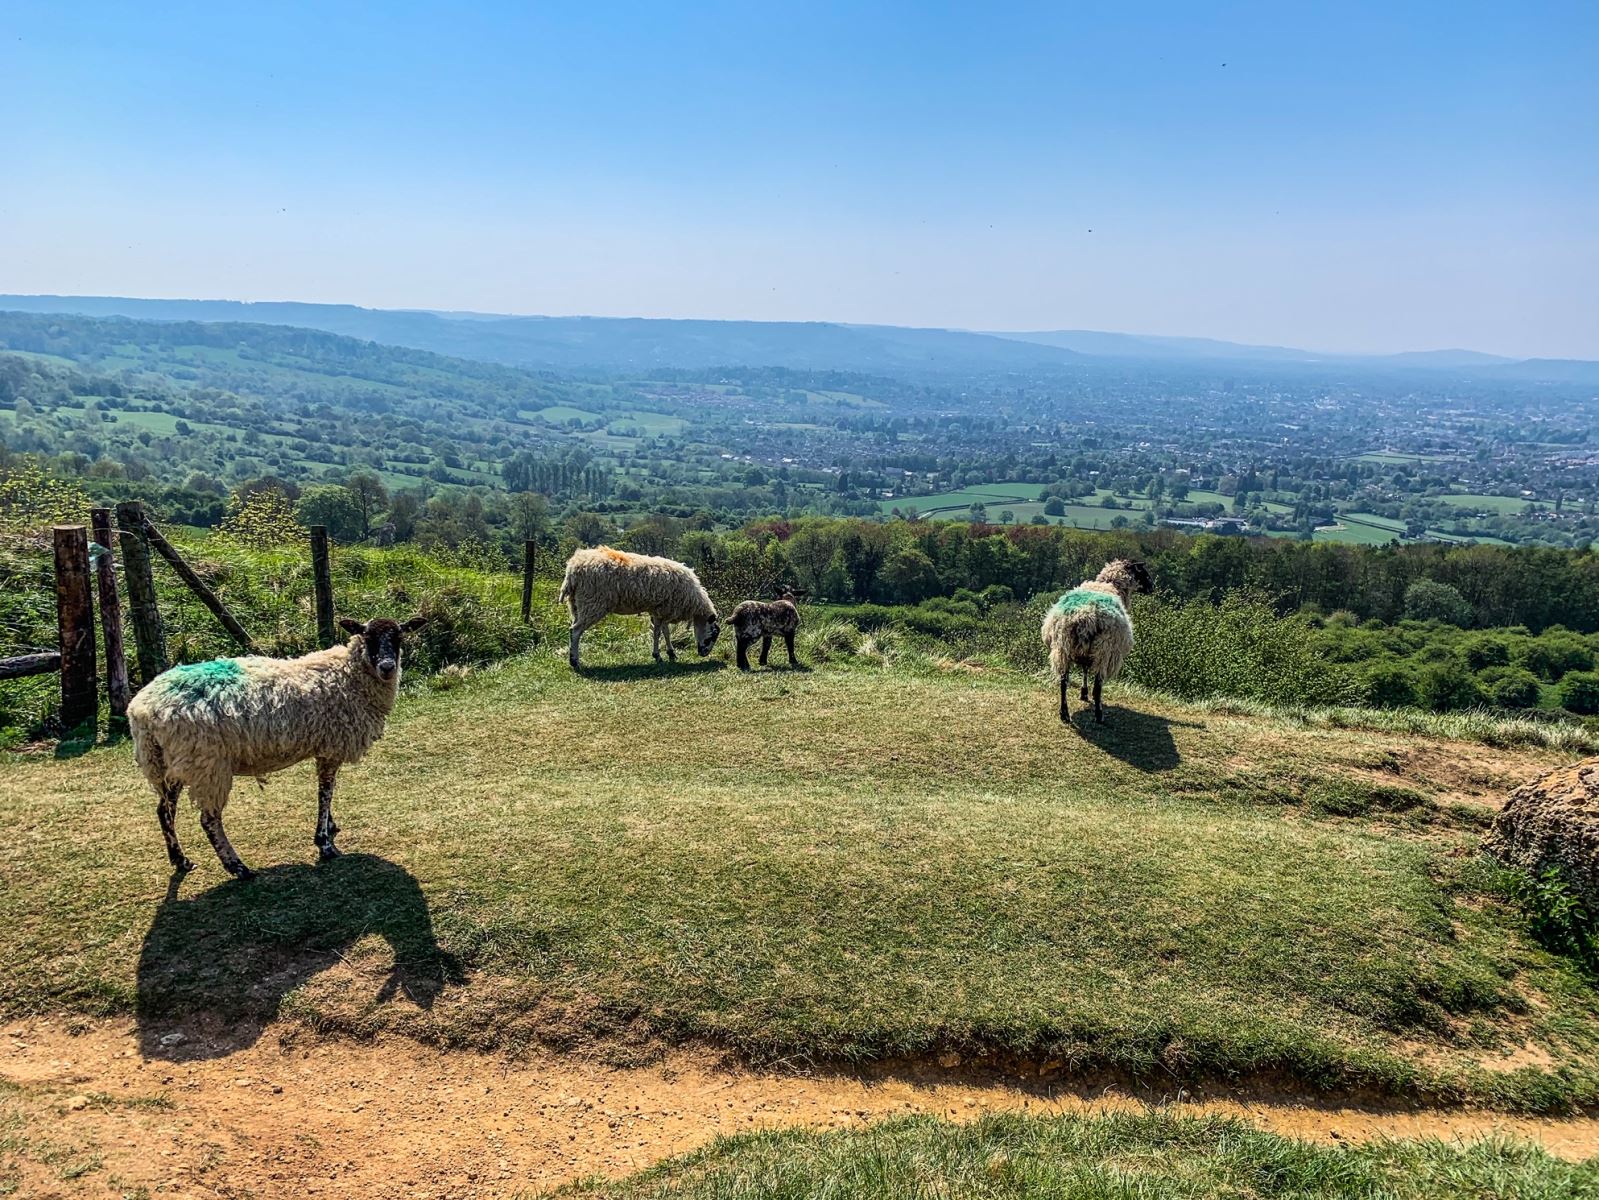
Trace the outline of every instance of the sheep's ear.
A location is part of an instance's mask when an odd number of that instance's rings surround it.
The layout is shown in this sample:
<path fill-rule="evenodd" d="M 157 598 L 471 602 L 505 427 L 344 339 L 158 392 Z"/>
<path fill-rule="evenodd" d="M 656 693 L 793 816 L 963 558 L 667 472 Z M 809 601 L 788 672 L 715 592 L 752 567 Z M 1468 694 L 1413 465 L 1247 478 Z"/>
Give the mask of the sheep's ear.
<path fill-rule="evenodd" d="M 429 618 L 420 615 L 412 618 L 405 622 L 402 626 L 402 631 L 407 633 L 414 632 L 426 626 L 429 622 Z"/>
<path fill-rule="evenodd" d="M 346 617 L 341 617 L 337 619 L 339 626 L 351 634 L 360 635 L 365 633 L 365 624 Z"/>

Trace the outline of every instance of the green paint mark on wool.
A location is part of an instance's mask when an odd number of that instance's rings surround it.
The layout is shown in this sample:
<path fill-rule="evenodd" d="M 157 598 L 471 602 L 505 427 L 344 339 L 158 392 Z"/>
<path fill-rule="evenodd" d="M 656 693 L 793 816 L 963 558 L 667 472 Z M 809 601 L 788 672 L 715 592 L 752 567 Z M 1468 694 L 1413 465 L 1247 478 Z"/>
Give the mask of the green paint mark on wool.
<path fill-rule="evenodd" d="M 1124 611 L 1120 602 L 1116 596 L 1078 586 L 1063 595 L 1054 604 L 1052 611 L 1059 614 L 1065 614 L 1097 606 L 1118 614 Z"/>
<path fill-rule="evenodd" d="M 220 659 L 207 662 L 179 665 L 168 670 L 161 678 L 163 685 L 170 691 L 189 700 L 195 700 L 218 697 L 241 686 L 244 678 L 244 671 L 237 661 L 232 659 Z"/>

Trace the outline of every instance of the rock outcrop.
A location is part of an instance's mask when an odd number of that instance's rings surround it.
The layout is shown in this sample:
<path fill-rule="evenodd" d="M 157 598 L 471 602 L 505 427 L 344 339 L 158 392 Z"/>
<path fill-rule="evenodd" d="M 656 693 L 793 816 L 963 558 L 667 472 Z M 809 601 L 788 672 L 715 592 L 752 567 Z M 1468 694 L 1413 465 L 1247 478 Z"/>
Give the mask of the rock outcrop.
<path fill-rule="evenodd" d="M 1516 789 L 1495 819 L 1483 847 L 1505 863 L 1536 875 L 1551 866 L 1558 867 L 1572 891 L 1593 912 L 1599 912 L 1599 756 L 1548 773 Z"/>

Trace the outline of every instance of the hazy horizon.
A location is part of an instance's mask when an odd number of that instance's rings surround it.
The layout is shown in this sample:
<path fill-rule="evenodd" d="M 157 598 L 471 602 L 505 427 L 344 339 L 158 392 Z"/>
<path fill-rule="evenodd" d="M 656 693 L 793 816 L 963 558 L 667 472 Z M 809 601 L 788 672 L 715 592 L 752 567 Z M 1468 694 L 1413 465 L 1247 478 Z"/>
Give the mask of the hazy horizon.
<path fill-rule="evenodd" d="M 1175 4 L 1140 13 L 1024 7 L 981 20 L 916 8 L 751 12 L 735 6 L 601 15 L 393 5 L 380 20 L 305 5 L 237 13 L 200 8 L 142 13 L 91 3 L 67 11 L 29 1 L 18 5 L 0 53 L 0 97 L 26 118 L 10 130 L 12 170 L 0 202 L 0 292 L 355 304 L 363 307 L 542 315 L 827 322 L 975 330 L 1094 330 L 1369 354 L 1461 348 L 1511 356 L 1599 359 L 1599 85 L 1585 66 L 1599 40 L 1599 12 L 1571 2 L 1501 8 L 1353 5 L 1322 15 L 1235 4 L 1198 16 Z"/>

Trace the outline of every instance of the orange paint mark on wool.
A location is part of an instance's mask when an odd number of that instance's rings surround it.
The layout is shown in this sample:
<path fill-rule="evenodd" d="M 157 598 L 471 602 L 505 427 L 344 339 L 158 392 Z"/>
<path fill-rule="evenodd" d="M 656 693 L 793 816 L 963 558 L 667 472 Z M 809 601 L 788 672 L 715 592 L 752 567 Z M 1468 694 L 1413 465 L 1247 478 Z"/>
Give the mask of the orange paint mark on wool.
<path fill-rule="evenodd" d="M 629 561 L 631 556 L 624 552 L 619 551 L 607 546 L 598 547 L 601 553 L 615 562 L 625 564 Z"/>

